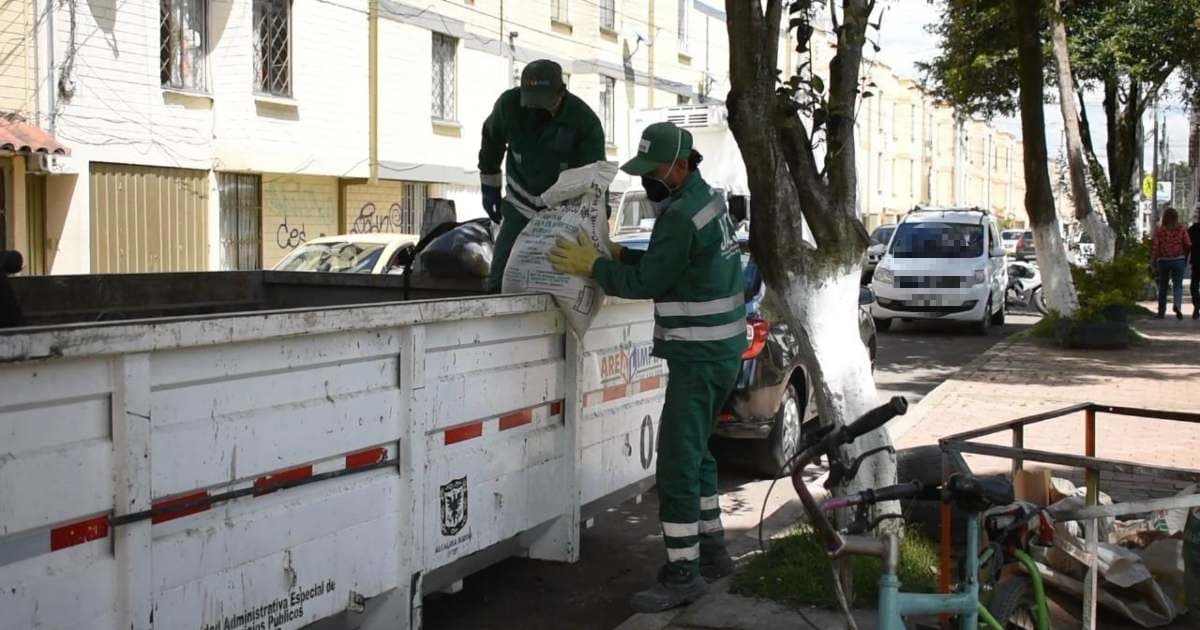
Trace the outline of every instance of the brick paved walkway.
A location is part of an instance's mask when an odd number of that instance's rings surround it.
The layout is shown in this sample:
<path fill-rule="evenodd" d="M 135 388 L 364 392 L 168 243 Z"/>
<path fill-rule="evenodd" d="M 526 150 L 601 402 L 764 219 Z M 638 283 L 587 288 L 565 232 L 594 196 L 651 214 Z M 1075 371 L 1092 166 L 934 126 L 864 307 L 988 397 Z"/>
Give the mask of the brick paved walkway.
<path fill-rule="evenodd" d="M 1169 320 L 1141 320 L 1135 325 L 1147 339 L 1124 351 L 1066 350 L 1025 338 L 1003 342 L 937 388 L 904 421 L 908 428 L 896 436 L 897 448 L 936 443 L 938 437 L 1083 402 L 1182 411 L 1200 411 L 1200 322 Z M 1100 414 L 1097 419 L 1097 452 L 1098 456 L 1185 468 L 1200 468 L 1200 425 L 1122 417 Z M 1066 418 L 1044 422 L 1026 429 L 1025 443 L 1028 448 L 1083 454 L 1083 415 L 1077 414 Z M 1008 468 L 1009 463 L 993 458 L 971 459 L 973 469 Z M 1006 431 L 987 441 L 1008 443 L 1010 436 Z"/>

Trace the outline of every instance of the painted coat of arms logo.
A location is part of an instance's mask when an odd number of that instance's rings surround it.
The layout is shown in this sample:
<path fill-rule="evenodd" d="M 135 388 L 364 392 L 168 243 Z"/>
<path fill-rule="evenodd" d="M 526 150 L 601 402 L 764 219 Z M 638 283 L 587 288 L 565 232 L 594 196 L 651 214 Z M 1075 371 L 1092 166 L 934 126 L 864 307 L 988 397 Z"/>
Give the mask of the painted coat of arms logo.
<path fill-rule="evenodd" d="M 453 536 L 463 529 L 468 519 L 468 503 L 467 476 L 452 480 L 446 484 L 440 486 L 440 499 L 441 533 L 446 536 Z"/>

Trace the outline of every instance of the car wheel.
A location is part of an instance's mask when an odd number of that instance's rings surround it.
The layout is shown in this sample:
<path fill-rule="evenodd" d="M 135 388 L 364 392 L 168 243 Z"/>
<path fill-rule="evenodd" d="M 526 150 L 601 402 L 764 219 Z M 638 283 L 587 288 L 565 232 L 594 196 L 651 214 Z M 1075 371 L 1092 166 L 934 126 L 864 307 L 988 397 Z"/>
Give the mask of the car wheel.
<path fill-rule="evenodd" d="M 1001 326 L 1005 324 L 1006 320 L 1006 301 L 1002 301 L 999 311 L 992 316 L 991 321 L 991 325 Z"/>
<path fill-rule="evenodd" d="M 977 335 L 983 336 L 987 334 L 992 320 L 992 300 L 989 298 L 981 319 L 972 325 L 973 332 Z"/>
<path fill-rule="evenodd" d="M 875 326 L 878 331 L 884 332 L 888 331 L 891 327 L 892 323 L 892 319 L 884 319 L 874 318 L 874 322 Z"/>
<path fill-rule="evenodd" d="M 756 443 L 755 469 L 764 477 L 773 479 L 791 473 L 792 459 L 800 445 L 802 416 L 804 406 L 794 385 L 787 385 L 779 409 L 773 419 L 772 429 L 767 438 Z"/>
<path fill-rule="evenodd" d="M 1041 314 L 1045 315 L 1047 312 L 1047 307 L 1043 288 L 1039 286 L 1035 289 L 1030 299 L 1031 302 L 1035 309 Z"/>

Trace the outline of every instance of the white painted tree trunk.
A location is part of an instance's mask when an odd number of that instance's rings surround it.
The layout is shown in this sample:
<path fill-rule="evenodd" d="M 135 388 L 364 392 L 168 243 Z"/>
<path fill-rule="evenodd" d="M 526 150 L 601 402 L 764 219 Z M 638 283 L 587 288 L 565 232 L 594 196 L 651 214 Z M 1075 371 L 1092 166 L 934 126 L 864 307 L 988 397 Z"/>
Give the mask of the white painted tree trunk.
<path fill-rule="evenodd" d="M 1043 289 L 1048 308 L 1065 316 L 1073 315 L 1078 307 L 1078 301 L 1074 285 L 1071 279 L 1070 268 L 1057 217 L 1051 224 L 1033 225 L 1037 254 L 1037 260 L 1043 283 Z"/>
<path fill-rule="evenodd" d="M 787 287 L 781 296 L 794 320 L 792 327 L 804 332 L 798 336 L 808 358 L 818 410 L 822 423 L 840 425 L 850 423 L 880 403 L 871 369 L 869 353 L 861 338 L 858 326 L 858 306 L 860 270 L 856 267 L 819 278 L 809 278 L 802 274 L 789 273 Z M 867 458 L 852 482 L 836 489 L 839 494 L 896 483 L 895 459 L 885 453 Z M 845 451 L 846 462 L 864 450 L 892 444 L 886 428 L 861 437 Z M 899 512 L 898 506 L 893 502 L 877 506 L 876 514 Z"/>
<path fill-rule="evenodd" d="M 1091 236 L 1095 246 L 1095 260 L 1102 262 L 1109 262 L 1115 257 L 1115 237 L 1111 228 L 1098 212 L 1093 211 L 1088 213 L 1084 218 L 1085 230 Z"/>

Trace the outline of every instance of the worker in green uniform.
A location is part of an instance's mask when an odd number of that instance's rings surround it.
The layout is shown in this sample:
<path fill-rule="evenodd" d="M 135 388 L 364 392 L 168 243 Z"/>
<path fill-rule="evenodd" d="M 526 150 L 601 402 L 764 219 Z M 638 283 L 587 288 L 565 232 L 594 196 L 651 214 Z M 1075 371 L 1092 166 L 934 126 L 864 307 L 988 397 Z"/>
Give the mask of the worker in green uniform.
<path fill-rule="evenodd" d="M 550 60 L 535 60 L 523 69 L 519 88 L 508 89 L 497 99 L 492 112 L 484 123 L 478 165 L 480 171 L 483 206 L 491 220 L 501 226 L 496 240 L 487 289 L 492 292 L 500 292 L 505 267 L 515 240 L 534 215 L 545 207 L 539 196 L 556 182 L 562 171 L 605 160 L 605 134 L 599 119 L 585 102 L 565 89 L 560 65 Z M 504 159 L 506 193 L 501 200 L 502 177 L 499 170 Z"/>
<path fill-rule="evenodd" d="M 612 246 L 612 260 L 602 258 L 589 239 L 582 233 L 577 241 L 560 240 L 549 255 L 555 270 L 593 278 L 608 294 L 624 298 L 655 300 L 655 325 L 653 355 L 667 360 L 669 372 L 665 401 L 661 417 L 656 476 L 667 561 L 653 586 L 632 596 L 631 607 L 640 612 L 660 611 L 693 602 L 707 591 L 705 579 L 731 574 L 734 566 L 725 548 L 718 498 L 716 463 L 707 446 L 721 407 L 733 389 L 747 343 L 741 254 L 723 196 L 705 183 L 696 167 L 700 155 L 692 150 L 692 134 L 670 123 L 657 123 L 645 128 L 636 156 L 620 168 L 641 178 L 647 196 L 659 211 L 645 252 Z"/>

